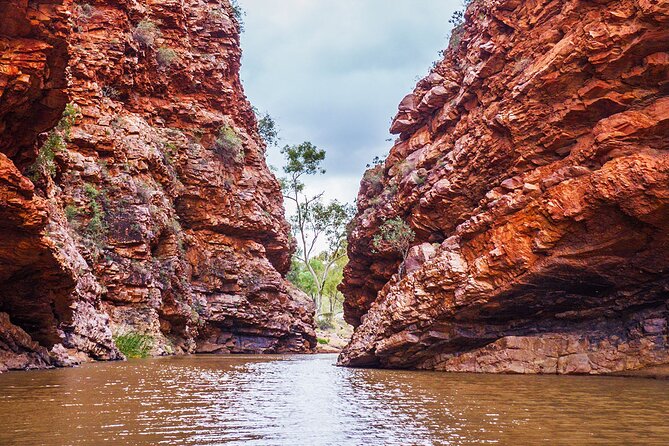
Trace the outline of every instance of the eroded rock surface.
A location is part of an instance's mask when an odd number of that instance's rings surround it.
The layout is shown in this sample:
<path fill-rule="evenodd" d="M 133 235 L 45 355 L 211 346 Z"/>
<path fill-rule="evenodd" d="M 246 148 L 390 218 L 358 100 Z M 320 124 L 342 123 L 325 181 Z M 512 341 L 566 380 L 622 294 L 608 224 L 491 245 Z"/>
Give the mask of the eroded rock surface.
<path fill-rule="evenodd" d="M 668 328 L 669 264 L 669 1 L 554 1 L 476 0 L 468 7 L 466 24 L 455 31 L 443 61 L 402 102 L 391 131 L 400 135 L 385 163 L 365 173 L 358 200 L 359 210 L 349 242 L 349 262 L 342 287 L 347 320 L 358 327 L 351 342 L 340 358 L 341 365 L 403 367 L 457 371 L 531 373 L 607 373 L 669 362 Z M 401 259 L 394 252 L 373 249 L 371 243 L 384 219 L 402 217 L 418 234 L 401 278 L 396 273 Z"/>
<path fill-rule="evenodd" d="M 36 368 L 75 363 L 85 358 L 114 359 L 122 357 L 114 346 L 108 316 L 100 310 L 100 288 L 83 258 L 76 250 L 73 239 L 62 225 L 56 205 L 37 190 L 25 173 L 37 157 L 35 146 L 44 142 L 42 132 L 52 129 L 59 120 L 67 102 L 67 38 L 70 32 L 67 7 L 59 2 L 36 2 L 0 2 L 0 43 L 3 49 L 0 59 L 0 196 L 0 355 L 0 370 L 19 368 Z"/>
<path fill-rule="evenodd" d="M 240 55 L 238 25 L 229 1 L 91 2 L 93 3 L 0 1 L 0 161 L 0 315 L 0 350 L 26 356 L 8 369 L 70 364 L 82 360 L 120 358 L 111 336 L 136 333 L 152 336 L 154 354 L 201 352 L 310 352 L 316 347 L 312 303 L 284 280 L 292 252 L 278 182 L 267 168 L 253 110 L 244 95 L 239 77 Z"/>

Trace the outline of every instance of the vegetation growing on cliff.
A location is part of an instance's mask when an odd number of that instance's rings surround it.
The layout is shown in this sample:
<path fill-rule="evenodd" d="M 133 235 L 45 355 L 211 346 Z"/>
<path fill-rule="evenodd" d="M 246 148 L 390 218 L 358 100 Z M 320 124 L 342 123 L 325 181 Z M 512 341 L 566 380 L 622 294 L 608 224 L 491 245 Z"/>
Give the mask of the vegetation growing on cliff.
<path fill-rule="evenodd" d="M 132 31 L 133 38 L 141 45 L 147 48 L 152 48 L 157 40 L 162 34 L 159 28 L 155 23 L 148 19 L 143 19 L 138 23 Z"/>
<path fill-rule="evenodd" d="M 245 25 L 244 22 L 244 17 L 246 13 L 239 4 L 237 0 L 231 0 L 231 5 L 234 16 L 239 26 L 239 31 L 240 33 L 244 32 Z"/>
<path fill-rule="evenodd" d="M 89 200 L 89 204 L 90 218 L 85 231 L 87 237 L 97 245 L 101 245 L 105 237 L 106 237 L 107 227 L 105 220 L 105 215 L 103 206 L 100 202 L 104 197 L 101 191 L 97 189 L 93 184 L 85 183 L 84 190 Z"/>
<path fill-rule="evenodd" d="M 459 44 L 461 40 L 464 33 L 464 24 L 465 16 L 464 18 L 465 10 L 457 10 L 452 15 L 448 22 L 454 26 L 450 34 L 449 41 L 449 48 L 456 48 Z M 473 0 L 463 0 L 463 5 L 465 9 L 466 9 Z"/>
<path fill-rule="evenodd" d="M 145 358 L 149 356 L 154 344 L 154 340 L 153 337 L 134 332 L 129 332 L 128 333 L 120 334 L 113 337 L 117 348 L 129 359 L 140 358 Z"/>
<path fill-rule="evenodd" d="M 173 49 L 168 47 L 161 47 L 156 50 L 156 60 L 161 67 L 169 67 L 178 60 L 178 56 L 177 52 Z"/>
<path fill-rule="evenodd" d="M 409 225 L 401 218 L 397 217 L 392 219 L 385 220 L 379 228 L 378 232 L 374 236 L 372 242 L 374 249 L 379 250 L 388 250 L 399 253 L 402 258 L 402 263 L 399 270 L 400 277 L 403 275 L 404 266 L 403 266 L 416 235 Z"/>
<path fill-rule="evenodd" d="M 276 123 L 272 117 L 268 112 L 260 113 L 254 106 L 254 112 L 256 116 L 258 128 L 258 132 L 260 136 L 267 146 L 267 147 L 276 146 L 279 140 L 278 133 L 278 129 Z"/>
<path fill-rule="evenodd" d="M 219 132 L 215 142 L 215 151 L 220 155 L 237 163 L 243 163 L 244 159 L 244 151 L 242 141 L 237 132 L 231 125 L 224 125 L 219 130 Z"/>
<path fill-rule="evenodd" d="M 37 182 L 41 178 L 48 176 L 53 178 L 56 173 L 55 157 L 57 153 L 65 149 L 71 137 L 71 130 L 76 121 L 80 116 L 78 108 L 73 104 L 67 104 L 60 121 L 57 125 L 48 135 L 44 143 L 39 150 L 36 160 L 29 169 L 30 178 L 33 182 Z"/>

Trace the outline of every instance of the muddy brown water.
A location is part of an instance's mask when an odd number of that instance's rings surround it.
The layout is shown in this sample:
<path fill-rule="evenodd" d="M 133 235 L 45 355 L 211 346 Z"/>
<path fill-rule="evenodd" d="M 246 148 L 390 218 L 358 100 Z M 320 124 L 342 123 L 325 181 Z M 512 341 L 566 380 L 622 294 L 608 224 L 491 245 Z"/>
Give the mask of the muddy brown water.
<path fill-rule="evenodd" d="M 166 358 L 114 363 L 88 364 L 78 368 L 30 372 L 14 372 L 0 375 L 0 445 L 265 445 L 539 445 L 669 445 L 669 381 L 638 378 L 474 375 L 421 372 L 348 369 L 334 366 L 336 355 L 308 356 L 207 356 Z"/>

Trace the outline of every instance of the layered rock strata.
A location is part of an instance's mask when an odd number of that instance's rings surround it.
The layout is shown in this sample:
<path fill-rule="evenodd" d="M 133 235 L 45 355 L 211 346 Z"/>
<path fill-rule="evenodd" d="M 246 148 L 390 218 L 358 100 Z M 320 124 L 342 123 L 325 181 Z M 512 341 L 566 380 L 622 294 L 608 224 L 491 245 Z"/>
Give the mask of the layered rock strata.
<path fill-rule="evenodd" d="M 669 306 L 669 1 L 558 1 L 474 0 L 466 10 L 466 23 L 454 31 L 444 57 L 402 102 L 390 131 L 400 135 L 384 164 L 365 173 L 358 199 L 359 209 L 349 241 L 349 262 L 342 287 L 347 320 L 358 327 L 351 342 L 339 359 L 345 365 L 485 372 L 603 374 L 669 362 L 668 328 Z M 397 272 L 402 259 L 390 246 L 372 246 L 384 220 L 402 218 L 417 234 L 401 277 Z"/>
<path fill-rule="evenodd" d="M 292 251 L 278 183 L 267 168 L 253 110 L 245 98 L 239 77 L 240 53 L 238 25 L 233 7 L 227 2 L 193 1 L 64 3 L 32 1 L 0 2 L 3 53 L 0 59 L 1 202 L 3 233 L 0 246 L 0 327 L 0 350 L 9 357 L 27 357 L 9 368 L 66 364 L 89 358 L 112 359 L 120 357 L 111 336 L 142 335 L 150 339 L 151 354 L 205 352 L 232 353 L 306 352 L 314 350 L 313 309 L 308 298 L 290 286 L 284 278 Z"/>

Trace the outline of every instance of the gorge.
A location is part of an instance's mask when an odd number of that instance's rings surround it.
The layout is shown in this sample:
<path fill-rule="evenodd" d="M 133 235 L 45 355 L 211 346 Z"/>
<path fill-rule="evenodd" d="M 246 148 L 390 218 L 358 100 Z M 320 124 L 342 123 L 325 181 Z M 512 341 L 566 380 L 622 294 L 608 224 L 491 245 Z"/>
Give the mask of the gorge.
<path fill-rule="evenodd" d="M 403 446 L 668 444 L 669 430 L 669 200 L 669 0 L 281 0 L 0 0 L 0 420 L 0 445 L 225 445 Z M 387 113 L 399 101 L 388 135 Z"/>
<path fill-rule="evenodd" d="M 339 365 L 479 372 L 607 374 L 668 363 L 669 165 L 666 142 L 669 131 L 669 4 L 664 0 L 552 1 L 489 0 L 468 2 L 463 23 L 457 22 L 442 59 L 401 103 L 390 132 L 399 136 L 389 155 L 364 174 L 349 238 L 349 262 L 340 288 L 345 296 L 345 317 L 357 330 L 340 358 Z M 151 356 L 200 353 L 310 353 L 317 347 L 312 300 L 286 279 L 295 247 L 284 213 L 280 184 L 268 168 L 254 110 L 246 98 L 240 80 L 239 5 L 226 1 L 94 2 L 5 0 L 0 3 L 0 140 L 2 240 L 0 258 L 0 371 L 73 365 L 90 360 L 122 360 L 118 342 L 149 339 Z M 388 220 L 405 222 L 413 235 L 405 254 L 376 240 Z"/>

